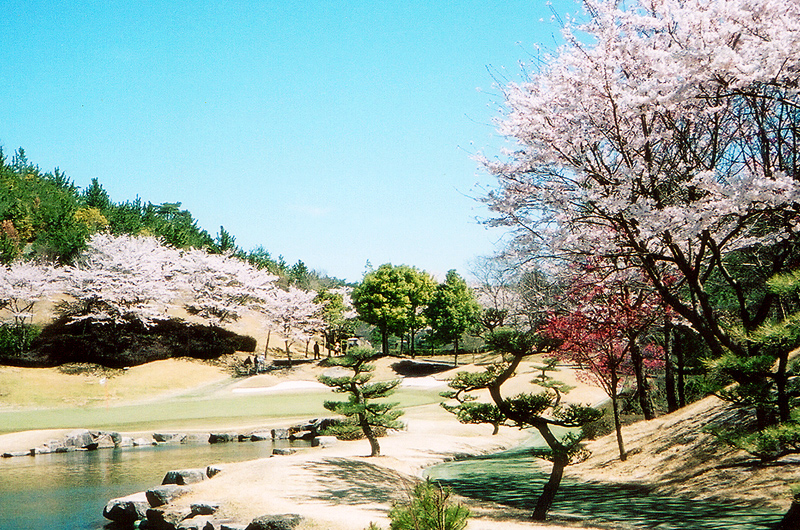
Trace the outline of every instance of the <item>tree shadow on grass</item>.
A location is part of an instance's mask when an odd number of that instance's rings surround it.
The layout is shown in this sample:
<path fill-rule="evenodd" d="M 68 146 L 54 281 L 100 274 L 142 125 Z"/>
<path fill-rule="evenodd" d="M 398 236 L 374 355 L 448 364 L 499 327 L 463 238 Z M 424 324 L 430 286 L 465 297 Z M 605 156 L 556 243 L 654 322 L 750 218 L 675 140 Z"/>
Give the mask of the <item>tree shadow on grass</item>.
<path fill-rule="evenodd" d="M 765 530 L 773 527 L 783 517 L 779 512 L 724 503 L 652 495 L 645 487 L 617 484 L 582 482 L 564 479 L 550 513 L 556 519 L 575 519 L 600 526 L 623 525 L 627 528 L 655 528 L 666 530 Z M 441 465 L 433 469 L 430 475 L 463 496 L 497 503 L 532 512 L 548 476 L 537 471 L 536 460 L 524 451 L 509 451 L 500 454 Z"/>
<path fill-rule="evenodd" d="M 329 502 L 333 504 L 354 505 L 368 504 L 373 503 L 390 505 L 395 502 L 406 500 L 413 485 L 405 475 L 365 461 L 342 458 L 330 458 L 320 462 L 310 462 L 304 467 L 316 476 L 318 481 L 323 486 L 318 494 L 307 497 L 313 500 Z"/>

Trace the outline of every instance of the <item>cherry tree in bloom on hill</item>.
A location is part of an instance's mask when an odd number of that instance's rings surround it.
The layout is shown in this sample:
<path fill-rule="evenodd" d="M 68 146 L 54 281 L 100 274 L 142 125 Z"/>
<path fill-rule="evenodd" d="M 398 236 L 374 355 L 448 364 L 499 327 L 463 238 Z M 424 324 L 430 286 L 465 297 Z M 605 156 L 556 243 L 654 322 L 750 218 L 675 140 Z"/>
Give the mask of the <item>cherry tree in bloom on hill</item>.
<path fill-rule="evenodd" d="M 66 309 L 74 322 L 90 319 L 98 322 L 121 323 L 127 318 L 134 317 L 147 326 L 155 320 L 168 318 L 166 312 L 169 307 L 175 306 L 180 294 L 185 289 L 181 251 L 164 245 L 153 237 L 115 236 L 107 234 L 95 234 L 90 241 L 86 252 L 80 257 L 75 265 L 63 269 L 64 293 L 76 300 Z"/>
<path fill-rule="evenodd" d="M 189 299 L 185 305 L 189 312 L 218 325 L 238 319 L 244 309 L 251 309 L 269 315 L 273 303 L 277 300 L 276 295 L 279 290 L 275 284 L 278 277 L 230 255 L 220 254 L 211 254 L 201 249 L 193 249 L 182 253 L 180 275 L 189 292 Z"/>
<path fill-rule="evenodd" d="M 755 329 L 772 314 L 778 298 L 763 288 L 767 277 L 787 269 L 796 258 L 800 220 L 800 111 L 800 3 L 793 0 L 632 0 L 628 2 L 585 0 L 590 21 L 565 28 L 566 44 L 544 68 L 523 82 L 505 87 L 507 112 L 498 129 L 517 143 L 504 160 L 482 160 L 498 180 L 498 186 L 484 199 L 496 215 L 490 224 L 514 228 L 516 248 L 530 259 L 539 256 L 578 259 L 588 255 L 623 257 L 643 271 L 664 301 L 701 335 L 716 357 L 729 351 L 742 358 L 757 354 L 760 346 L 737 340 L 725 322 L 739 322 L 747 332 Z M 759 376 L 783 393 L 778 399 L 786 402 L 786 373 L 779 371 Z M 708 288 L 713 284 L 716 297 L 734 301 L 723 319 Z M 768 422 L 769 412 L 757 405 L 759 423 Z M 789 350 L 776 354 L 783 359 Z"/>
<path fill-rule="evenodd" d="M 321 332 L 324 326 L 324 322 L 320 316 L 322 305 L 313 302 L 317 294 L 313 291 L 306 291 L 292 287 L 287 291 L 280 289 L 275 289 L 274 296 L 269 305 L 264 308 L 268 316 L 268 320 L 284 338 L 285 351 L 291 366 L 291 357 L 290 346 L 295 342 L 304 342 L 309 340 L 313 335 Z"/>
<path fill-rule="evenodd" d="M 49 264 L 23 261 L 16 261 L 0 269 L 0 310 L 5 310 L 12 319 L 11 323 L 17 327 L 30 323 L 33 317 L 33 309 L 36 303 L 47 299 L 62 290 L 61 279 L 56 268 Z"/>

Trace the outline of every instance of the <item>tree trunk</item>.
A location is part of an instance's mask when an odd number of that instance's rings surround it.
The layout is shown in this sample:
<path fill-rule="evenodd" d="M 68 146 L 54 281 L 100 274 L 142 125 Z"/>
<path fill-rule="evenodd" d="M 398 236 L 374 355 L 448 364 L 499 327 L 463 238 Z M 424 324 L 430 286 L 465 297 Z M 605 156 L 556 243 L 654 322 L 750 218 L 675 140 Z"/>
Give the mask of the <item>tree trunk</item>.
<path fill-rule="evenodd" d="M 800 528 L 800 499 L 796 494 L 789 509 L 782 519 L 774 528 L 774 530 L 795 530 Z"/>
<path fill-rule="evenodd" d="M 500 425 L 499 423 L 494 423 L 493 426 L 493 430 L 492 435 L 496 435 L 499 433 L 499 429 Z"/>
<path fill-rule="evenodd" d="M 288 365 L 291 369 L 292 364 L 291 353 L 290 354 L 289 340 L 285 341 L 285 349 L 287 356 L 288 361 Z"/>
<path fill-rule="evenodd" d="M 568 457 L 564 454 L 554 451 L 553 460 L 553 467 L 548 481 L 545 485 L 541 495 L 538 500 L 532 516 L 532 520 L 541 521 L 546 520 L 547 514 L 551 507 L 563 476 L 564 469 L 568 463 Z"/>
<path fill-rule="evenodd" d="M 384 325 L 380 331 L 381 331 L 382 351 L 383 355 L 388 355 L 389 353 L 388 333 L 388 329 Z"/>
<path fill-rule="evenodd" d="M 631 336 L 629 339 L 631 358 L 636 378 L 639 402 L 644 416 L 647 421 L 655 418 L 655 416 L 650 398 L 649 386 L 644 369 L 641 351 L 635 337 Z"/>
<path fill-rule="evenodd" d="M 677 368 L 677 390 L 679 407 L 682 408 L 686 406 L 685 387 L 685 381 L 684 377 L 685 369 L 685 359 L 682 346 L 675 336 L 673 339 L 673 348 L 676 354 Z"/>
<path fill-rule="evenodd" d="M 672 327 L 670 319 L 668 315 L 665 319 L 664 332 L 664 345 L 665 367 L 665 385 L 666 399 L 669 413 L 678 410 L 678 404 L 675 392 L 675 385 L 674 370 L 672 360 L 672 348 L 673 344 L 672 335 Z"/>
<path fill-rule="evenodd" d="M 371 448 L 371 457 L 380 456 L 380 448 L 379 443 L 377 437 L 368 422 L 366 418 L 363 414 L 358 414 L 359 423 L 364 433 L 370 444 Z"/>
<path fill-rule="evenodd" d="M 457 337 L 454 341 L 454 366 L 458 366 L 458 359 L 459 341 Z"/>
<path fill-rule="evenodd" d="M 268 330 L 268 332 L 266 340 L 265 351 L 264 349 L 265 356 L 267 356 L 269 352 L 268 353 L 270 341 L 271 330 Z"/>
<path fill-rule="evenodd" d="M 778 371 L 775 376 L 775 380 L 777 388 L 777 402 L 779 415 L 781 423 L 791 421 L 791 409 L 789 397 L 786 390 L 788 358 L 789 352 L 784 348 L 779 357 Z"/>
<path fill-rule="evenodd" d="M 627 455 L 625 450 L 621 428 L 621 424 L 619 412 L 618 397 L 615 392 L 611 397 L 614 423 L 620 458 L 621 462 L 627 460 Z"/>

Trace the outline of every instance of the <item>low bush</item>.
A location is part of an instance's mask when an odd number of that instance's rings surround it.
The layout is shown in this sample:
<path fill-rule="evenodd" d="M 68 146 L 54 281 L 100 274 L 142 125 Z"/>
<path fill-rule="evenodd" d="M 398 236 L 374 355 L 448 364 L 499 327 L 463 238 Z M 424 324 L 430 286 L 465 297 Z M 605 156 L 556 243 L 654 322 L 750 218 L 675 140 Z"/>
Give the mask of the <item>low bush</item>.
<path fill-rule="evenodd" d="M 13 357 L 18 356 L 29 350 L 32 342 L 40 335 L 41 331 L 39 327 L 31 325 L 17 325 L 9 323 L 4 323 L 0 325 L 0 355 L 4 356 Z"/>
<path fill-rule="evenodd" d="M 467 526 L 467 521 L 471 514 L 468 508 L 459 503 L 454 503 L 451 499 L 451 491 L 430 480 L 427 480 L 416 485 L 409 501 L 396 504 L 389 513 L 391 530 L 462 530 Z"/>

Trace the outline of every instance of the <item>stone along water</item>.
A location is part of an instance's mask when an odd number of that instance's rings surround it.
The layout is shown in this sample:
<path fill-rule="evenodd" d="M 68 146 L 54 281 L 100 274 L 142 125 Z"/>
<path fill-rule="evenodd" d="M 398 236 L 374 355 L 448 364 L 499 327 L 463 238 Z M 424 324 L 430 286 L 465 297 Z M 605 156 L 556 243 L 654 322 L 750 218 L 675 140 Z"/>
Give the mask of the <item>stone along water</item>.
<path fill-rule="evenodd" d="M 252 460 L 270 456 L 275 445 L 271 441 L 238 443 L 167 445 L 139 448 L 111 449 L 0 459 L 0 530 L 99 530 L 109 521 L 102 517 L 103 508 L 108 500 L 151 488 L 160 484 L 167 471 L 175 469 L 198 468 L 212 464 Z"/>

